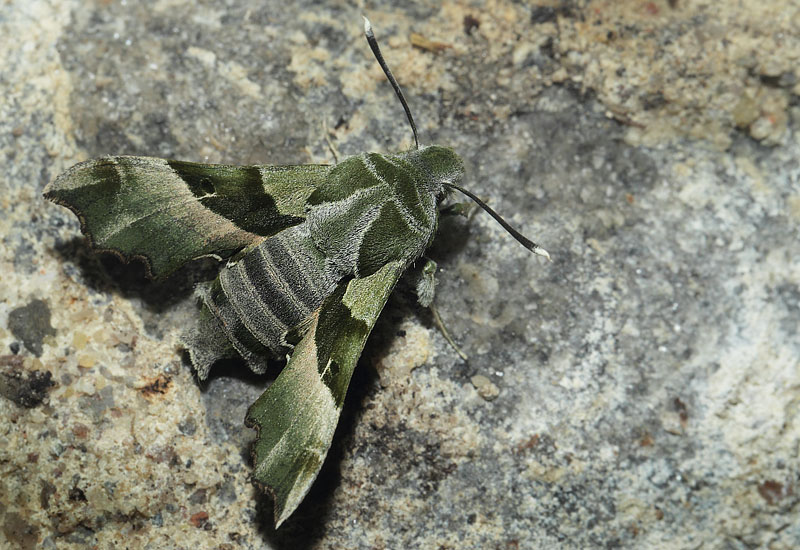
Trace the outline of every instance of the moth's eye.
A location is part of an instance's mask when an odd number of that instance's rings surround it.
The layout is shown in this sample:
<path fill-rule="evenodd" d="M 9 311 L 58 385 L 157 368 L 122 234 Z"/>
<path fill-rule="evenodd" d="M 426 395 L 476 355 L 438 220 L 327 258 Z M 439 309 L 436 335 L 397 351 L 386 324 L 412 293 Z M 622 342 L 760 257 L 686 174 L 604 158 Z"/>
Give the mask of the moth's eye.
<path fill-rule="evenodd" d="M 215 193 L 215 189 L 212 181 L 208 178 L 205 177 L 200 179 L 199 184 L 200 189 L 202 190 L 204 194 L 210 195 Z"/>

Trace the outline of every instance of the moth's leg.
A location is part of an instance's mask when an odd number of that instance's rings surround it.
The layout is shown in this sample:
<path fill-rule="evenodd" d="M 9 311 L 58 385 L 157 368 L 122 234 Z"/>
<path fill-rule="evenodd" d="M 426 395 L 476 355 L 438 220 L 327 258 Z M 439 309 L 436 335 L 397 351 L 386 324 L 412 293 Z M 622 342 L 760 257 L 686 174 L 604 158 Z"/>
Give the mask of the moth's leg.
<path fill-rule="evenodd" d="M 430 308 L 433 315 L 434 321 L 445 339 L 462 359 L 467 362 L 468 356 L 460 349 L 451 337 L 439 314 L 438 309 L 432 304 L 430 304 Z"/>
<path fill-rule="evenodd" d="M 456 344 L 451 337 L 439 314 L 438 310 L 433 303 L 435 292 L 437 264 L 432 260 L 425 258 L 425 263 L 421 269 L 415 270 L 411 273 L 412 281 L 415 287 L 419 303 L 424 307 L 429 307 L 432 313 L 434 321 L 440 331 L 446 340 L 464 361 L 468 360 L 467 356 Z"/>
<path fill-rule="evenodd" d="M 330 132 L 327 125 L 327 123 L 323 118 L 323 126 L 324 134 L 328 147 L 334 158 L 334 163 L 338 165 L 338 152 L 330 137 Z"/>
<path fill-rule="evenodd" d="M 423 257 L 424 263 L 421 268 L 414 269 L 408 274 L 416 292 L 419 304 L 424 307 L 430 307 L 434 299 L 436 282 L 435 275 L 438 268 L 437 264 L 432 260 Z"/>

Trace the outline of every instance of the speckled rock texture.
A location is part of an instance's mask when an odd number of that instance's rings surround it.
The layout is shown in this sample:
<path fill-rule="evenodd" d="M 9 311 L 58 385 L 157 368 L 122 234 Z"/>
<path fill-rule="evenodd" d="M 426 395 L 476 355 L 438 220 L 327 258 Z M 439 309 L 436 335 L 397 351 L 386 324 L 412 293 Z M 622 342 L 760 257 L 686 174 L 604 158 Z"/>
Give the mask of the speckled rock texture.
<path fill-rule="evenodd" d="M 561 548 L 789 549 L 800 547 L 800 72 L 800 4 L 793 0 L 546 1 L 264 2 L 13 0 L 0 4 L 0 206 L 0 549 Z M 197 384 L 176 339 L 195 313 L 192 286 L 214 274 L 214 263 L 193 264 L 162 283 L 146 280 L 143 267 L 87 250 L 74 215 L 40 197 L 46 183 L 77 161 L 107 154 L 133 154 L 238 164 L 332 162 L 324 130 L 342 155 L 405 149 L 412 142 L 406 122 L 362 35 L 361 12 L 369 15 L 388 61 L 406 91 L 424 142 L 451 145 L 463 156 L 468 172 L 463 183 L 552 253 L 553 264 L 527 253 L 484 213 L 443 220 L 431 255 L 440 265 L 436 302 L 449 331 L 470 358 L 465 362 L 448 346 L 429 314 L 400 291 L 383 313 L 355 375 L 329 458 L 306 501 L 279 531 L 271 527 L 271 503 L 248 482 L 251 432 L 242 425 L 245 410 L 281 368 L 257 378 L 236 362 L 218 366 L 207 385 Z"/>

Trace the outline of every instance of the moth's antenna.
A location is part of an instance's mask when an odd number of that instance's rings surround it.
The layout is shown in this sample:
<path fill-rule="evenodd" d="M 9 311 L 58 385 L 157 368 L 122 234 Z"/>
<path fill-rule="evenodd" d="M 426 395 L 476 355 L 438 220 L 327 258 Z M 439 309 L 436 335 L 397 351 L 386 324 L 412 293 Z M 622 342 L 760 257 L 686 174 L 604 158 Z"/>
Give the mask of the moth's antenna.
<path fill-rule="evenodd" d="M 373 53 L 399 99 L 404 109 L 413 132 L 416 149 L 419 149 L 419 141 L 416 126 L 405 98 L 397 82 L 385 61 L 381 52 L 369 21 L 365 16 L 361 16 L 364 18 L 364 26 L 366 38 Z"/>
<path fill-rule="evenodd" d="M 455 189 L 466 195 L 474 201 L 489 214 L 521 244 L 534 253 L 544 257 L 552 261 L 548 252 L 543 248 L 528 239 L 516 230 L 498 214 L 475 195 L 469 191 L 455 184 L 444 182 L 445 186 Z"/>

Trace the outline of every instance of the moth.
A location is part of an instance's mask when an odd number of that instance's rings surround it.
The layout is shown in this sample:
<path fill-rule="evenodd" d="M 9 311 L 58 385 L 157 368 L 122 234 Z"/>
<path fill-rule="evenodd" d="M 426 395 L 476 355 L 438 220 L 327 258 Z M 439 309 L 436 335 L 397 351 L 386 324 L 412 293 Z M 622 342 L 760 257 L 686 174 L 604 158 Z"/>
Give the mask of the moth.
<path fill-rule="evenodd" d="M 394 154 L 364 153 L 331 165 L 214 165 L 136 156 L 111 156 L 79 163 L 56 178 L 44 191 L 44 197 L 75 212 L 93 249 L 143 261 L 151 277 L 164 278 L 192 259 L 209 255 L 225 261 L 216 279 L 197 288 L 201 306 L 198 324 L 181 338 L 200 380 L 206 379 L 213 364 L 222 358 L 239 357 L 256 373 L 263 373 L 269 361 L 291 355 L 277 378 L 249 408 L 244 423 L 258 431 L 253 450 L 253 483 L 273 496 L 276 528 L 296 509 L 314 481 L 328 452 L 352 373 L 373 326 L 399 279 L 410 268 L 416 274 L 418 299 L 424 307 L 431 304 L 436 266 L 431 260 L 418 263 L 435 236 L 442 202 L 450 190 L 459 190 L 480 205 L 526 248 L 549 259 L 548 252 L 516 231 L 480 199 L 459 185 L 465 167 L 452 148 L 437 145 L 420 146 L 416 126 L 402 91 L 385 62 L 368 20 L 364 17 L 366 40 L 404 109 L 414 136 L 414 148 Z"/>

